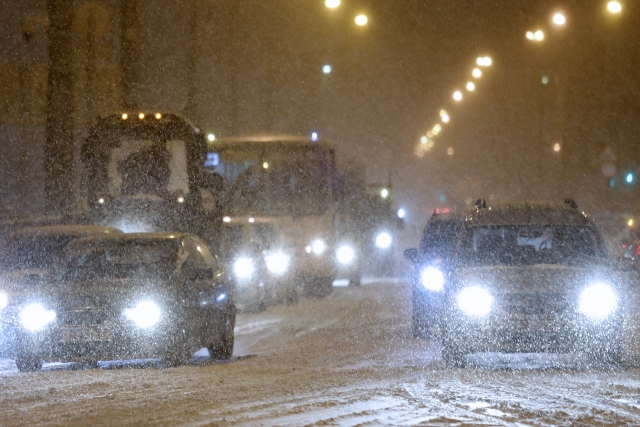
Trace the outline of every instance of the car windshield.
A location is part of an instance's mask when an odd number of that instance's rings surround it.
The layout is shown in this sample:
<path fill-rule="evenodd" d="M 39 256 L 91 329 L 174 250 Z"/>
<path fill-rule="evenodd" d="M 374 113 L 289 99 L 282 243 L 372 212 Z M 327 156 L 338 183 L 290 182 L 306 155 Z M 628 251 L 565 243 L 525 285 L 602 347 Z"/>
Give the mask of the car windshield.
<path fill-rule="evenodd" d="M 463 266 L 488 266 L 497 265 L 520 266 L 547 264 L 554 264 L 574 266 L 582 266 L 596 262 L 602 262 L 605 257 L 604 251 L 599 240 L 592 229 L 586 227 L 565 225 L 549 226 L 521 225 L 523 226 L 480 226 L 467 228 L 460 245 L 458 261 Z"/>
<path fill-rule="evenodd" d="M 329 206 L 330 186 L 329 172 L 330 168 L 326 153 L 317 147 L 289 147 L 275 146 L 267 150 L 242 149 L 226 150 L 214 154 L 218 154 L 215 170 L 233 184 L 227 195 L 227 212 L 233 216 L 244 215 L 273 216 L 319 215 L 326 212 Z"/>
<path fill-rule="evenodd" d="M 48 235 L 44 236 L 30 235 L 18 235 L 11 239 L 6 246 L 3 247 L 0 259 L 0 268 L 7 270 L 42 269 L 51 267 L 58 259 L 68 243 L 78 236 L 70 235 Z"/>
<path fill-rule="evenodd" d="M 98 248 L 83 247 L 75 248 L 67 255 L 65 264 L 62 270 L 64 280 L 77 281 L 104 279 L 128 278 L 138 275 L 153 274 L 164 275 L 168 274 L 175 269 L 179 246 L 177 242 L 169 240 L 141 242 L 134 241 L 110 242 Z"/>

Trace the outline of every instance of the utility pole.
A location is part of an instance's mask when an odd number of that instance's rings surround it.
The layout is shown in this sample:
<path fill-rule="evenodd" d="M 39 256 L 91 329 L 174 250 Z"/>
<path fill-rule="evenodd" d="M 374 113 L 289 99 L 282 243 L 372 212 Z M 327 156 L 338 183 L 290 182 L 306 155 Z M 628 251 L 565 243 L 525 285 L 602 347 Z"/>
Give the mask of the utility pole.
<path fill-rule="evenodd" d="M 49 19 L 48 36 L 49 69 L 48 80 L 45 155 L 45 166 L 47 175 L 45 190 L 48 214 L 69 214 L 73 205 L 74 159 L 74 115 L 72 77 L 72 36 L 71 29 L 73 14 L 73 0 L 47 0 L 47 11 Z"/>
<path fill-rule="evenodd" d="M 121 26 L 121 56 L 120 60 L 121 64 L 121 103 L 124 110 L 128 111 L 132 111 L 137 109 L 139 105 L 138 92 L 139 79 L 140 35 L 139 0 L 120 0 Z"/>
<path fill-rule="evenodd" d="M 190 45 L 187 62 L 187 77 L 188 81 L 187 96 L 184 111 L 185 116 L 190 120 L 196 123 L 200 123 L 199 111 L 196 100 L 198 91 L 198 62 L 200 54 L 199 43 L 198 20 L 198 16 L 202 11 L 198 0 L 192 0 L 190 4 L 190 14 L 189 25 Z"/>

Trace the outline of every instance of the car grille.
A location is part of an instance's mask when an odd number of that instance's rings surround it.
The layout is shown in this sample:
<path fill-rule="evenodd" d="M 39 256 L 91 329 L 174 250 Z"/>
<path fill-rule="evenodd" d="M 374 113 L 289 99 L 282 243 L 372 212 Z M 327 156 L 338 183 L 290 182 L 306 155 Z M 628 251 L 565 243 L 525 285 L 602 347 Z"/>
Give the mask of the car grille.
<path fill-rule="evenodd" d="M 565 294 L 547 293 L 538 293 L 532 294 L 518 293 L 512 294 L 502 294 L 497 301 L 502 310 L 508 313 L 519 314 L 542 315 L 547 315 L 560 314 L 566 311 L 569 307 Z"/>
<path fill-rule="evenodd" d="M 105 310 L 90 308 L 82 308 L 84 309 L 68 310 L 63 311 L 59 314 L 60 322 L 65 325 L 99 325 L 107 322 L 111 316 L 111 313 Z"/>

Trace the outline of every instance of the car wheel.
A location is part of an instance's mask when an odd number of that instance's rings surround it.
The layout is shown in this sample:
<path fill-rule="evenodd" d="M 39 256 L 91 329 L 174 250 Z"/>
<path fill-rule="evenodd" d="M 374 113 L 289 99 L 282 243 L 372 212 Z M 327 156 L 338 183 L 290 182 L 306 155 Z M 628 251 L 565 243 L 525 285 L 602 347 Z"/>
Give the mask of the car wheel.
<path fill-rule="evenodd" d="M 333 278 L 329 276 L 320 276 L 311 278 L 304 286 L 305 296 L 310 297 L 325 297 L 329 295 L 333 290 Z"/>
<path fill-rule="evenodd" d="M 191 353 L 188 347 L 183 331 L 180 331 L 175 339 L 169 342 L 162 359 L 163 362 L 166 367 L 177 367 L 188 363 L 190 359 Z"/>
<path fill-rule="evenodd" d="M 17 358 L 15 362 L 17 367 L 20 372 L 32 372 L 39 371 L 42 367 L 43 364 L 41 360 L 25 359 L 21 358 Z"/>
<path fill-rule="evenodd" d="M 592 363 L 599 365 L 614 366 L 621 366 L 623 361 L 622 352 L 622 346 L 618 342 L 613 342 L 610 344 L 603 344 L 604 346 L 599 348 L 593 349 L 588 353 L 589 358 Z"/>
<path fill-rule="evenodd" d="M 228 360 L 233 356 L 234 338 L 235 315 L 233 314 L 227 316 L 225 323 L 222 328 L 222 335 L 220 340 L 215 344 L 209 344 L 207 347 L 211 359 L 222 360 Z"/>

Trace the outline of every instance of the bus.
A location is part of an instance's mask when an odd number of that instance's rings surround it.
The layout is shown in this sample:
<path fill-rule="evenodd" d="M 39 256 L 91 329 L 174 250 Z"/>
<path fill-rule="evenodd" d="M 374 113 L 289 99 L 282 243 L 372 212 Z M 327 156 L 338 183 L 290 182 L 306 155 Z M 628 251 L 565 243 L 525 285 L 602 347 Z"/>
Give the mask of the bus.
<path fill-rule="evenodd" d="M 354 264 L 353 257 L 356 251 L 348 247 L 356 239 L 349 239 L 348 227 L 336 209 L 336 197 L 338 182 L 334 145 L 326 140 L 293 136 L 270 135 L 221 138 L 209 145 L 205 161 L 205 170 L 223 177 L 224 189 L 222 237 L 224 241 L 224 229 L 238 224 L 253 225 L 264 228 L 267 224 L 280 239 L 285 256 L 281 257 L 283 267 L 286 255 L 289 279 L 303 285 L 306 295 L 322 296 L 331 292 L 333 282 L 339 269 L 338 251 L 342 250 L 340 259 L 346 264 Z M 245 270 L 252 268 L 246 255 L 243 259 Z M 247 271 L 235 269 L 237 275 L 248 277 Z"/>
<path fill-rule="evenodd" d="M 211 243 L 219 223 L 219 193 L 222 188 L 221 177 L 205 171 L 203 167 L 207 148 L 206 137 L 200 129 L 178 114 L 157 112 L 116 113 L 99 119 L 91 129 L 82 146 L 82 157 L 86 173 L 82 183 L 87 200 L 86 220 L 90 223 L 116 227 L 126 232 L 173 231 L 194 233 Z"/>

